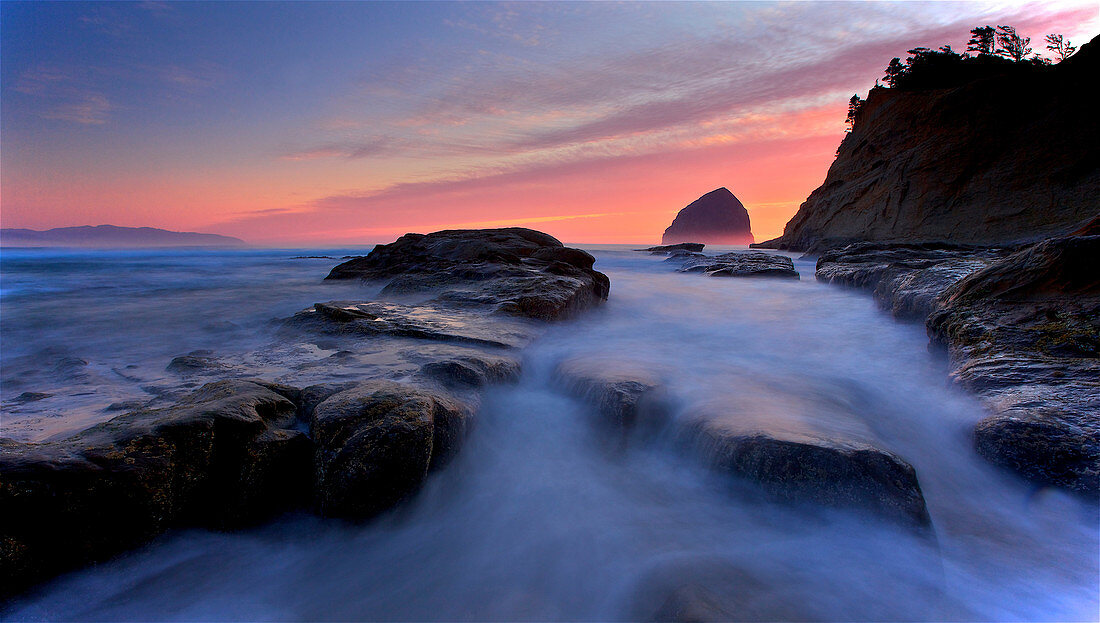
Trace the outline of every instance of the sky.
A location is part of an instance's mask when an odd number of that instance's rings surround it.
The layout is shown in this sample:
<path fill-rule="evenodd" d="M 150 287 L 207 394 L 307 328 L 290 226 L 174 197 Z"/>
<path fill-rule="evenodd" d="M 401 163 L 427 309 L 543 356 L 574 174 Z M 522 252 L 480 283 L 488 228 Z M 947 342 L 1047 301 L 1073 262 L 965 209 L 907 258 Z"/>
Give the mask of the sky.
<path fill-rule="evenodd" d="M 871 88 L 890 59 L 916 46 L 964 48 L 972 26 L 1011 23 L 1041 53 L 1046 33 L 1061 33 L 1082 44 L 1100 31 L 1097 2 L 663 2 L 655 3 L 261 2 L 14 2 L 0 1 L 0 223 L 4 227 L 44 228 L 107 224 L 219 233 L 266 245 L 366 244 L 389 241 L 408 231 L 526 225 L 573 243 L 656 243 L 678 210 L 712 189 L 727 186 L 747 207 L 757 241 L 776 237 L 809 193 L 823 181 L 843 133 L 848 98 Z"/>

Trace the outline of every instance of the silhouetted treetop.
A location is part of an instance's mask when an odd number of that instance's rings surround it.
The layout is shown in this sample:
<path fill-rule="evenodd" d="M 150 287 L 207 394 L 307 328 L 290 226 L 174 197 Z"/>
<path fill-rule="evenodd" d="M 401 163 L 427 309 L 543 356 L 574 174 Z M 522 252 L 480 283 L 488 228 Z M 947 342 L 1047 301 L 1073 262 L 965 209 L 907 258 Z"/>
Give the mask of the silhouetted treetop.
<path fill-rule="evenodd" d="M 1014 27 L 1005 25 L 997 25 L 997 42 L 1001 47 L 996 52 L 1017 62 L 1025 60 L 1033 51 L 1029 46 L 1031 38 L 1018 35 Z"/>
<path fill-rule="evenodd" d="M 993 55 L 995 47 L 995 32 L 992 26 L 987 25 L 982 27 L 976 27 L 970 31 L 972 36 L 967 43 L 967 52 L 974 52 L 978 55 Z"/>
<path fill-rule="evenodd" d="M 1046 37 L 1047 49 L 1053 52 L 1058 61 L 1064 60 L 1076 52 L 1077 47 L 1068 40 L 1064 40 L 1062 34 L 1048 34 Z"/>
<path fill-rule="evenodd" d="M 935 49 L 920 47 L 909 50 L 907 59 L 893 58 L 886 68 L 883 81 L 887 87 L 909 90 L 953 87 L 978 79 L 1007 73 L 1036 71 L 1050 65 L 1051 61 L 1034 54 L 1030 44 L 1030 38 L 1019 35 L 1014 27 L 1008 25 L 986 26 L 972 28 L 966 53 L 958 54 L 949 45 Z M 1076 47 L 1058 35 L 1047 35 L 1047 47 L 1061 61 L 1072 55 Z"/>

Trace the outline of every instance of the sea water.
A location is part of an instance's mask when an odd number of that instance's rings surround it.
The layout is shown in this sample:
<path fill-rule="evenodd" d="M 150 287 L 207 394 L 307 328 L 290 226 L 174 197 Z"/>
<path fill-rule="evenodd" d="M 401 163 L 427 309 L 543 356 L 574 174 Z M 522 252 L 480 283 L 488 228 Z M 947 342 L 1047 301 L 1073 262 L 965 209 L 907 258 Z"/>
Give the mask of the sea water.
<path fill-rule="evenodd" d="M 174 531 L 114 560 L 57 578 L 5 605 L 6 620 L 635 620 L 690 616 L 760 620 L 1096 620 L 1098 616 L 1098 514 L 1094 504 L 1055 489 L 1033 487 L 975 455 L 969 431 L 986 413 L 977 399 L 950 385 L 942 354 L 928 351 L 923 326 L 898 322 L 876 308 L 868 294 L 815 283 L 812 261 L 796 259 L 801 281 L 726 279 L 679 273 L 662 258 L 606 246 L 593 251 L 613 284 L 607 305 L 570 322 L 556 323 L 526 351 L 520 382 L 487 390 L 464 451 L 413 500 L 371 522 L 350 523 L 294 514 L 242 532 Z M 278 320 L 317 301 L 363 296 L 362 285 L 320 281 L 348 250 L 3 254 L 3 435 L 30 438 L 52 437 L 114 414 L 101 403 L 157 386 L 167 361 L 186 351 L 243 353 L 272 341 Z M 925 536 L 862 512 L 769 502 L 752 484 L 714 473 L 676 439 L 674 426 L 650 439 L 611 444 L 592 407 L 563 392 L 552 371 L 571 358 L 629 363 L 658 372 L 677 398 L 678 416 L 699 409 L 767 420 L 802 422 L 835 435 L 867 436 L 915 466 L 935 530 Z M 12 404 L 22 391 L 52 394 L 37 402 Z M 32 372 L 35 360 L 52 362 L 45 372 Z M 287 381 L 295 372 L 270 363 Z"/>

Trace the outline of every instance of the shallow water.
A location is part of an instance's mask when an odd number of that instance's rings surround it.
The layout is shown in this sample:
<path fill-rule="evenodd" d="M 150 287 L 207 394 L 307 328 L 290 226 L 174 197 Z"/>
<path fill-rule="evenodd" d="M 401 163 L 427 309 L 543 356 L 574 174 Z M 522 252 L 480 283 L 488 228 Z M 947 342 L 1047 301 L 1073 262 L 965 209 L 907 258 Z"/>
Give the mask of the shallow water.
<path fill-rule="evenodd" d="M 677 603 L 720 618 L 852 620 L 1096 620 L 1098 616 L 1097 509 L 1057 490 L 1035 489 L 974 456 L 967 431 L 984 414 L 978 401 L 947 384 L 945 362 L 930 352 L 922 326 L 897 323 L 876 308 L 868 295 L 814 283 L 812 263 L 797 261 L 801 282 L 725 279 L 678 274 L 656 257 L 605 248 L 596 265 L 612 279 L 612 297 L 604 308 L 572 322 L 555 325 L 526 352 L 522 381 L 487 392 L 474 432 L 460 456 L 411 503 L 370 523 L 356 525 L 295 515 L 260 528 L 230 534 L 178 531 L 106 564 L 59 578 L 6 607 L 4 619 L 604 620 L 666 618 Z M 88 361 L 162 368 L 171 357 L 194 348 L 249 349 L 271 339 L 266 324 L 248 318 L 279 318 L 320 300 L 346 297 L 348 285 L 318 283 L 335 260 L 288 260 L 289 251 L 181 259 L 143 256 L 147 271 L 163 277 L 134 284 L 105 268 L 103 296 L 82 294 L 77 286 L 57 297 L 30 278 L 14 287 L 39 288 L 37 299 L 9 293 L 9 258 L 4 251 L 4 402 L 9 402 L 9 345 L 16 345 L 12 360 L 51 346 Z M 666 431 L 653 438 L 610 444 L 590 408 L 557 389 L 554 366 L 571 356 L 630 363 L 657 371 L 668 381 L 683 415 L 701 409 L 730 418 L 750 418 L 870 441 L 899 454 L 916 468 L 936 529 L 930 540 L 861 513 L 770 503 L 751 485 L 712 475 Z M 66 303 L 93 311 L 57 327 L 46 320 Z M 237 328 L 225 339 L 203 328 L 226 311 Z M 148 336 L 133 318 L 143 318 L 155 328 Z M 195 264 L 210 270 L 195 278 Z"/>

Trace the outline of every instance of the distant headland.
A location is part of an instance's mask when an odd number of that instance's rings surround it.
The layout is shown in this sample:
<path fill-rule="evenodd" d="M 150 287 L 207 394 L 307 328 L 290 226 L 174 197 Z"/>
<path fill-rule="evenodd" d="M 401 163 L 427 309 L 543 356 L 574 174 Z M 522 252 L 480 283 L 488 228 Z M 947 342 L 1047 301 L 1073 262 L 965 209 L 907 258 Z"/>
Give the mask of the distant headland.
<path fill-rule="evenodd" d="M 44 231 L 10 228 L 0 229 L 0 246 L 9 247 L 187 247 L 197 246 L 208 247 L 242 246 L 246 244 L 242 239 L 210 233 L 180 232 L 148 227 L 123 227 L 111 225 L 52 228 Z"/>

